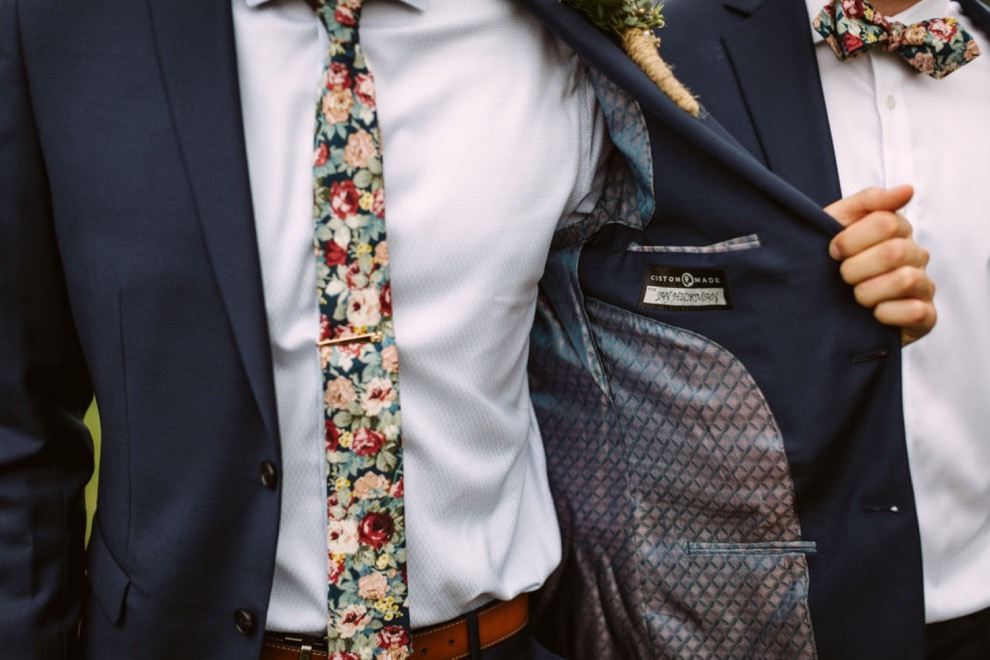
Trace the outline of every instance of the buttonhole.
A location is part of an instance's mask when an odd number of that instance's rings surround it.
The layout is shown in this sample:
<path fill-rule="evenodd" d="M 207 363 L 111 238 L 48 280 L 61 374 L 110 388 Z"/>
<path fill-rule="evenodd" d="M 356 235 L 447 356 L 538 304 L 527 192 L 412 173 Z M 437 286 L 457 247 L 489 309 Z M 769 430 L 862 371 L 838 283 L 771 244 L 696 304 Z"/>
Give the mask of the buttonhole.
<path fill-rule="evenodd" d="M 898 505 L 894 504 L 886 504 L 884 505 L 867 505 L 863 506 L 863 511 L 869 513 L 899 513 L 900 510 Z"/>
<path fill-rule="evenodd" d="M 888 357 L 888 350 L 882 349 L 873 352 L 853 357 L 852 363 L 856 364 L 860 364 L 881 359 Z"/>

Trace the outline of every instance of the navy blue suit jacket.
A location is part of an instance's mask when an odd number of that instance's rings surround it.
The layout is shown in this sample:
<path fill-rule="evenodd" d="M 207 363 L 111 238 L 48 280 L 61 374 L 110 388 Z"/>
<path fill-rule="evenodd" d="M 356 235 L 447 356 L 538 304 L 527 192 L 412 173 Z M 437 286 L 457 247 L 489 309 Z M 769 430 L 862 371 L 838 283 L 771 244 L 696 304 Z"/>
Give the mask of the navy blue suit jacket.
<path fill-rule="evenodd" d="M 550 646 L 575 657 L 755 657 L 908 658 L 922 655 L 924 626 L 919 543 L 902 429 L 898 333 L 875 324 L 867 310 L 857 308 L 825 252 L 828 239 L 838 228 L 819 208 L 839 197 L 827 134 L 822 135 L 806 96 L 820 93 L 817 80 L 774 63 L 755 46 L 770 39 L 807 38 L 807 27 L 789 34 L 740 26 L 727 46 L 761 58 L 741 83 L 703 21 L 679 13 L 720 11 L 742 24 L 739 10 L 704 0 L 667 3 L 663 53 L 675 38 L 705 52 L 676 70 L 692 85 L 691 66 L 710 74 L 701 93 L 737 85 L 755 90 L 743 101 L 723 93 L 747 117 L 747 103 L 777 110 L 774 115 L 753 117 L 757 128 L 787 126 L 791 133 L 768 145 L 763 131 L 725 131 L 711 116 L 697 122 L 678 112 L 599 34 L 549 1 L 536 3 L 558 32 L 602 77 L 622 87 L 633 103 L 600 80 L 598 93 L 631 180 L 615 182 L 611 211 L 584 226 L 559 233 L 550 258 L 536 323 L 531 364 L 532 383 L 565 541 L 565 560 L 537 603 L 539 628 Z M 646 305 L 647 286 L 685 274 L 717 278 L 732 306 Z M 747 146 L 805 194 L 756 166 Z M 805 12 L 802 2 L 770 0 L 786 16 Z M 674 286 L 665 293 L 688 295 Z"/>
<path fill-rule="evenodd" d="M 230 8 L 228 0 L 0 0 L 0 621 L 0 648 L 11 657 L 257 657 L 268 605 L 279 520 L 279 485 L 260 480 L 263 463 L 280 461 L 272 370 L 243 139 Z M 610 191 L 591 224 L 558 237 L 534 344 L 548 360 L 534 365 L 534 398 L 547 404 L 559 391 L 548 376 L 565 364 L 577 365 L 577 390 L 602 393 L 603 372 L 581 337 L 583 318 L 568 318 L 565 341 L 546 345 L 555 316 L 583 312 L 586 294 L 652 322 L 666 315 L 639 309 L 636 299 L 650 255 L 629 258 L 629 239 L 697 246 L 756 231 L 766 248 L 735 265 L 713 264 L 729 277 L 734 311 L 671 315 L 675 325 L 728 347 L 756 377 L 781 428 L 793 479 L 802 535 L 781 545 L 793 583 L 789 600 L 801 611 L 809 556 L 811 613 L 817 637 L 909 624 L 916 608 L 917 539 L 898 416 L 898 333 L 878 326 L 854 302 L 824 250 L 837 226 L 812 202 L 761 168 L 714 123 L 693 120 L 674 108 L 611 43 L 553 0 L 527 3 L 598 72 L 602 91 L 630 160 L 616 159 Z M 82 488 L 92 469 L 91 442 L 79 418 L 94 392 L 99 400 L 103 433 L 99 506 L 88 551 L 83 555 Z M 637 653 L 625 654 L 620 641 L 616 657 L 650 657 L 661 643 L 641 625 L 648 612 L 639 607 L 632 615 Z M 565 514 L 576 502 L 566 490 L 569 456 L 552 449 L 552 470 Z M 562 576 L 577 567 L 585 577 L 608 566 L 582 563 L 581 542 L 564 514 L 565 530 L 575 542 Z M 554 433 L 553 405 L 541 405 L 553 448 L 583 437 Z M 597 608 L 598 594 L 578 580 L 581 600 Z M 583 415 L 608 426 L 614 419 L 591 405 Z M 575 487 L 596 473 L 573 471 Z M 579 275 L 572 257 L 586 246 Z M 694 549 L 705 556 L 705 539 L 696 539 Z M 745 515 L 731 505 L 727 519 Z"/>

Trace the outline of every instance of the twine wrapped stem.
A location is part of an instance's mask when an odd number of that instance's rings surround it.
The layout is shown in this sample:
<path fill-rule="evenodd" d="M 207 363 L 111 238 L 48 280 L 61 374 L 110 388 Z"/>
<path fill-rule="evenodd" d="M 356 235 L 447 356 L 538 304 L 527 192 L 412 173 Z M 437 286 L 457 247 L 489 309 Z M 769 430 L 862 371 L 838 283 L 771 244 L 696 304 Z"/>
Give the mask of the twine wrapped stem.
<path fill-rule="evenodd" d="M 675 77 L 670 67 L 662 58 L 659 53 L 660 38 L 654 35 L 652 31 L 636 28 L 626 31 L 622 36 L 622 44 L 625 51 L 629 56 L 650 78 L 663 92 L 681 108 L 696 118 L 700 113 L 700 104 L 683 83 Z"/>
<path fill-rule="evenodd" d="M 561 0 L 584 14 L 597 27 L 618 37 L 625 52 L 672 101 L 695 118 L 700 114 L 700 103 L 674 75 L 670 67 L 661 57 L 659 51 L 660 40 L 654 30 L 664 27 L 661 4 L 657 4 L 655 0 Z"/>

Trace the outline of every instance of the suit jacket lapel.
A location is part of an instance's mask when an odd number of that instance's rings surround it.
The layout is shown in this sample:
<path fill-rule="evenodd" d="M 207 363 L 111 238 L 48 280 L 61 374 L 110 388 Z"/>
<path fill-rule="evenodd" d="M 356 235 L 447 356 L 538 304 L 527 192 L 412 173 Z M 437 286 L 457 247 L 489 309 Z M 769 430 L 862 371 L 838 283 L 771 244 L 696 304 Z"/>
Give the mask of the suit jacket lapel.
<path fill-rule="evenodd" d="M 277 424 L 271 356 L 242 125 L 231 8 L 229 0 L 148 0 L 161 71 L 178 139 L 215 275 L 231 322 L 233 335 L 268 432 L 277 438 Z"/>
<path fill-rule="evenodd" d="M 750 16 L 740 26 L 723 37 L 723 42 L 751 115 L 751 119 L 770 168 L 823 206 L 839 198 L 840 190 L 828 120 L 805 5 L 797 0 L 734 0 L 726 4 L 727 8 Z M 781 52 L 793 53 L 796 58 L 782 64 L 777 55 Z"/>
<path fill-rule="evenodd" d="M 519 0 L 590 65 L 604 73 L 638 102 L 646 113 L 659 119 L 665 130 L 691 142 L 703 153 L 732 169 L 740 178 L 750 181 L 756 188 L 772 194 L 777 201 L 792 209 L 797 216 L 816 225 L 827 235 L 835 234 L 839 225 L 820 209 L 822 204 L 809 198 L 768 171 L 712 118 L 695 119 L 679 108 L 662 93 L 656 86 L 625 54 L 619 47 L 576 12 L 561 4 L 560 0 Z M 831 144 L 829 140 L 828 147 L 831 155 Z M 778 0 L 787 3 L 794 0 Z"/>

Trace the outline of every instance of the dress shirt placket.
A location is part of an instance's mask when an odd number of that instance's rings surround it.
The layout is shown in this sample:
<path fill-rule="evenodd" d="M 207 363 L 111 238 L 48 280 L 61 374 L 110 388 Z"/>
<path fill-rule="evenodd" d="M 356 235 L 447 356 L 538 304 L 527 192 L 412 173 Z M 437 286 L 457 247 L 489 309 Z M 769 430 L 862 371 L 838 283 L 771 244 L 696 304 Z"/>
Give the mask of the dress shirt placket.
<path fill-rule="evenodd" d="M 869 53 L 874 80 L 874 101 L 881 129 L 880 144 L 883 166 L 883 185 L 887 188 L 916 181 L 915 153 L 911 119 L 908 104 L 908 96 L 904 93 L 908 76 L 918 76 L 913 70 L 903 66 L 903 63 L 885 53 Z M 904 213 L 911 218 L 923 217 L 923 212 L 917 199 L 913 199 L 904 209 Z"/>

